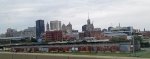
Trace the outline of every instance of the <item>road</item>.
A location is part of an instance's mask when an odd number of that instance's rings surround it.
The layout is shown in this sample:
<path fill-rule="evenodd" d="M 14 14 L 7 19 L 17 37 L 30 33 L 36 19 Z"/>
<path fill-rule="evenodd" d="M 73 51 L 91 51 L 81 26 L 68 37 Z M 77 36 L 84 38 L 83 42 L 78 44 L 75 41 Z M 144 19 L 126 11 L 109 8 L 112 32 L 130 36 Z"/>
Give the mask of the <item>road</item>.
<path fill-rule="evenodd" d="M 150 59 L 148 58 L 144 58 L 130 57 L 119 57 L 105 56 L 95 56 L 91 55 L 93 56 L 89 55 L 78 55 L 64 54 L 57 54 L 43 53 L 20 53 L 6 52 L 0 52 L 0 59 Z"/>

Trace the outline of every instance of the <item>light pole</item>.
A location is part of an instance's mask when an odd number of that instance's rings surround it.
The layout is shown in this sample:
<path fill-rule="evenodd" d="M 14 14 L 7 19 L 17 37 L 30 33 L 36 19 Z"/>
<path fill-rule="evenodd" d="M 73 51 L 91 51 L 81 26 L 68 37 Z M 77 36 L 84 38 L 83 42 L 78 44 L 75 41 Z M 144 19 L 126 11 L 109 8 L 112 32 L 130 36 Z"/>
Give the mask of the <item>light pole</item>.
<path fill-rule="evenodd" d="M 12 58 L 10 59 L 14 59 L 14 54 L 13 56 L 14 52 L 12 52 Z"/>
<path fill-rule="evenodd" d="M 133 40 L 133 56 L 135 56 L 135 43 L 134 34 L 132 38 Z"/>
<path fill-rule="evenodd" d="M 37 55 L 35 55 L 35 59 L 37 59 Z"/>

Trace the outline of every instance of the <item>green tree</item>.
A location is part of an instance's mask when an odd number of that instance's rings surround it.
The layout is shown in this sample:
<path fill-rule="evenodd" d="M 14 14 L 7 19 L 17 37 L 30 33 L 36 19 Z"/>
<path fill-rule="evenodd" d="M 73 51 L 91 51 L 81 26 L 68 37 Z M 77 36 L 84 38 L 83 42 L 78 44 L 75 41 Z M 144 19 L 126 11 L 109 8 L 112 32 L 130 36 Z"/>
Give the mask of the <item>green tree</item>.
<path fill-rule="evenodd" d="M 120 42 L 129 41 L 125 38 L 120 36 L 121 37 L 112 37 L 110 41 L 113 42 Z"/>
<path fill-rule="evenodd" d="M 24 38 L 20 40 L 22 43 L 26 42 L 26 38 L 25 40 Z"/>
<path fill-rule="evenodd" d="M 37 42 L 37 40 L 36 39 L 32 37 L 31 40 L 31 42 Z"/>
<path fill-rule="evenodd" d="M 141 44 L 143 40 L 141 36 L 136 36 L 138 35 L 134 36 L 134 40 L 140 42 Z"/>

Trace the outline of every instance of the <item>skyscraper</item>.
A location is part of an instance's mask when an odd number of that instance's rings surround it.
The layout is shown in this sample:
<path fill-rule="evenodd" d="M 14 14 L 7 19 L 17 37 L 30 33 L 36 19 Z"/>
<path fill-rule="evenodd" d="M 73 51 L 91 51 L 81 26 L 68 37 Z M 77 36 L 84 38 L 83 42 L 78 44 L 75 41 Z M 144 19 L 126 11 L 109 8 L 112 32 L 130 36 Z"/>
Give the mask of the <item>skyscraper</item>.
<path fill-rule="evenodd" d="M 91 24 L 91 22 L 89 18 L 88 17 L 87 24 Z"/>
<path fill-rule="evenodd" d="M 66 31 L 66 25 L 64 23 L 62 26 L 62 31 Z"/>
<path fill-rule="evenodd" d="M 69 21 L 69 23 L 66 27 L 67 34 L 68 33 L 72 33 L 72 25 Z"/>
<path fill-rule="evenodd" d="M 36 39 L 41 39 L 42 34 L 45 32 L 44 20 L 37 20 L 36 23 Z"/>
<path fill-rule="evenodd" d="M 86 31 L 86 26 L 88 25 L 83 25 L 82 27 L 82 31 Z"/>
<path fill-rule="evenodd" d="M 86 28 L 87 31 L 93 31 L 94 29 L 93 22 L 92 24 L 89 18 L 88 17 Z"/>
<path fill-rule="evenodd" d="M 64 31 L 66 33 L 72 33 L 73 29 L 72 30 L 72 25 L 69 21 L 69 24 L 66 26 L 64 23 L 62 26 L 62 31 Z"/>
<path fill-rule="evenodd" d="M 50 26 L 51 30 L 61 30 L 61 21 L 55 20 L 57 21 L 50 21 Z"/>
<path fill-rule="evenodd" d="M 51 30 L 49 28 L 49 23 L 47 23 L 46 27 L 46 31 L 47 31 Z"/>
<path fill-rule="evenodd" d="M 92 24 L 88 15 L 87 24 L 82 26 L 82 31 L 93 31 L 94 29 L 94 27 L 93 22 Z"/>

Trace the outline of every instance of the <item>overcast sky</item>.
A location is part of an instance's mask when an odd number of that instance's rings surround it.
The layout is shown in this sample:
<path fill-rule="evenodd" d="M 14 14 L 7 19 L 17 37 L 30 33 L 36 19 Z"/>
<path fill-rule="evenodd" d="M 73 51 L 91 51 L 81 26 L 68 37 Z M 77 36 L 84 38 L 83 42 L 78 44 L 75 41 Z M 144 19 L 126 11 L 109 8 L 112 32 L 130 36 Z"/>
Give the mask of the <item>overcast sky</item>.
<path fill-rule="evenodd" d="M 0 33 L 5 33 L 7 28 L 11 28 L 19 30 L 22 30 L 28 27 L 36 26 L 35 25 L 35 21 L 39 19 L 44 19 L 46 23 L 52 20 L 58 20 L 62 21 L 62 23 L 68 24 L 70 21 L 73 25 L 73 28 L 76 29 L 81 30 L 82 26 L 82 25 L 86 24 L 86 21 L 88 17 L 88 13 L 89 11 L 91 21 L 93 22 L 95 27 L 106 28 L 110 26 L 118 26 L 119 23 L 121 23 L 121 26 L 132 26 L 135 28 L 143 30 L 145 28 L 147 29 L 145 30 L 150 30 L 150 0 L 0 0 Z"/>

